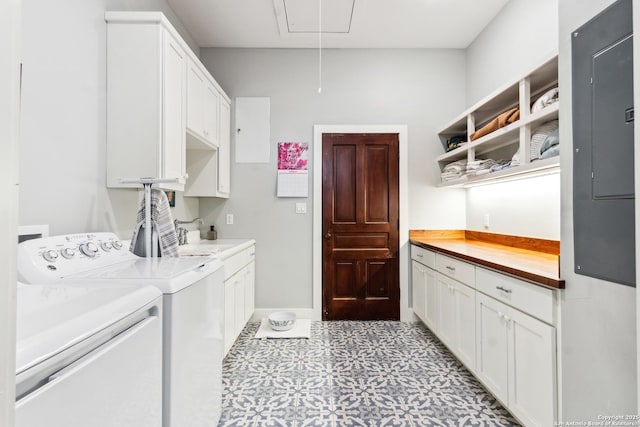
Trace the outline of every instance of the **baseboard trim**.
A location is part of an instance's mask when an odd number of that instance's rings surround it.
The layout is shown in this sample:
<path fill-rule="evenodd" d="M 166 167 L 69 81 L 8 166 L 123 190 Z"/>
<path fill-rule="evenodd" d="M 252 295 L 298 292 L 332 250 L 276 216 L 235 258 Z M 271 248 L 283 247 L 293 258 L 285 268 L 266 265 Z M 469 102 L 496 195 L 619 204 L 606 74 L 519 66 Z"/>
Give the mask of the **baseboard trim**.
<path fill-rule="evenodd" d="M 278 311 L 284 311 L 293 312 L 298 318 L 309 319 L 313 321 L 322 321 L 321 317 L 316 317 L 316 310 L 309 308 L 271 308 L 267 309 L 255 309 L 250 319 L 251 322 L 258 322 L 267 317 L 272 313 Z M 401 316 L 401 322 L 417 322 L 421 320 L 415 315 L 411 309 L 409 309 L 405 316 Z"/>
<path fill-rule="evenodd" d="M 278 311 L 284 311 L 293 312 L 298 318 L 302 318 L 317 321 L 321 320 L 321 318 L 315 318 L 315 314 L 313 309 L 309 308 L 271 308 L 267 309 L 255 309 L 250 321 L 255 322 L 259 321 L 263 318 L 267 317 L 272 313 Z"/>

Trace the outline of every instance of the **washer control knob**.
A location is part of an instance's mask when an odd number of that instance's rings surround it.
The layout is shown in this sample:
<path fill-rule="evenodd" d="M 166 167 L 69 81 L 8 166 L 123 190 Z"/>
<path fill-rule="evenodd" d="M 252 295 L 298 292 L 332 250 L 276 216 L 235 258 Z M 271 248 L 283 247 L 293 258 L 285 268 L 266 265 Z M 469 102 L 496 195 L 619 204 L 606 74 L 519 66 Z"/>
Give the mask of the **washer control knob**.
<path fill-rule="evenodd" d="M 95 243 L 91 242 L 87 242 L 89 243 L 81 244 L 79 247 L 80 252 L 86 256 L 89 257 L 95 257 L 96 253 L 98 252 L 98 248 Z"/>
<path fill-rule="evenodd" d="M 65 259 L 72 259 L 75 255 L 76 251 L 72 248 L 67 248 L 69 247 L 65 248 L 64 248 L 60 251 L 62 255 Z"/>
<path fill-rule="evenodd" d="M 111 242 L 101 242 L 100 247 L 106 252 L 110 251 L 112 248 L 113 247 Z"/>
<path fill-rule="evenodd" d="M 112 242 L 112 247 L 117 250 L 118 250 L 122 249 L 123 245 L 121 241 L 117 240 L 116 240 Z"/>
<path fill-rule="evenodd" d="M 56 261 L 58 257 L 58 253 L 54 250 L 46 250 L 42 255 L 45 260 L 49 262 L 54 262 Z"/>

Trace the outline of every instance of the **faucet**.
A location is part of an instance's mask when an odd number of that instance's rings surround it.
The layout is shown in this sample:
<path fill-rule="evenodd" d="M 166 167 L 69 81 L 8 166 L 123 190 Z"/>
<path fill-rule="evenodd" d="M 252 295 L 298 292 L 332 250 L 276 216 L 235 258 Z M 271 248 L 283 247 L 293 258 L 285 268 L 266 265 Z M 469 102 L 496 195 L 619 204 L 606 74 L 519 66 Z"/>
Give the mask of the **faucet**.
<path fill-rule="evenodd" d="M 187 231 L 184 227 L 179 227 L 180 224 L 191 224 L 197 221 L 203 226 L 204 222 L 199 216 L 190 221 L 174 220 L 174 227 L 176 231 L 179 245 L 184 245 L 188 243 L 187 238 Z"/>

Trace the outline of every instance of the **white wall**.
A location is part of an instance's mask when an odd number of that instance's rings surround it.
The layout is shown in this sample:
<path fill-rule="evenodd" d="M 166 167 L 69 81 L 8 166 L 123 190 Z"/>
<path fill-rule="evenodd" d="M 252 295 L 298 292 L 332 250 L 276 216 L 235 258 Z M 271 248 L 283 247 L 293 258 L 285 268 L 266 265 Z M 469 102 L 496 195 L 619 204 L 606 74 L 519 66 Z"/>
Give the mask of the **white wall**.
<path fill-rule="evenodd" d="M 510 83 L 522 77 L 541 62 L 549 54 L 557 49 L 558 0 L 510 0 L 493 20 L 467 48 L 467 106 L 471 106 L 505 84 Z"/>
<path fill-rule="evenodd" d="M 17 165 L 18 153 L 20 65 L 21 53 L 20 44 L 21 12 L 22 2 L 18 0 L 0 2 L 0 94 L 0 168 L 0 187 L 3 197 L 0 207 L 0 268 L 2 279 L 0 289 L 0 426 L 10 426 L 14 425 L 15 389 L 15 345 L 16 277 L 17 195 L 18 170 Z"/>
<path fill-rule="evenodd" d="M 466 72 L 466 103 L 469 107 L 506 84 L 510 84 L 526 75 L 529 71 L 539 65 L 549 54 L 557 49 L 558 0 L 511 0 L 478 36 L 466 50 L 467 65 Z M 523 181 L 500 183 L 468 189 L 466 197 L 466 229 L 503 234 L 511 234 L 553 240 L 560 240 L 560 183 L 557 175 L 527 179 Z M 489 214 L 490 227 L 484 227 L 484 214 Z"/>
<path fill-rule="evenodd" d="M 567 281 L 562 303 L 562 334 L 560 346 L 563 416 L 563 421 L 596 421 L 598 415 L 637 414 L 636 363 L 636 293 L 634 288 L 574 274 L 572 159 L 571 150 L 563 150 L 561 154 L 562 174 L 562 199 L 561 276 Z M 559 4 L 559 85 L 562 95 L 560 110 L 560 141 L 572 141 L 571 72 L 571 33 L 610 4 L 612 0 L 561 0 Z"/>
<path fill-rule="evenodd" d="M 104 21 L 104 10 L 162 10 L 197 53 L 197 47 L 164 0 L 127 1 L 119 0 L 67 0 L 60 2 L 41 0 L 25 0 L 23 18 L 23 73 L 20 158 L 20 212 L 19 221 L 20 225 L 50 224 L 52 234 L 102 230 L 119 232 L 121 238 L 130 238 L 138 205 L 138 192 L 134 190 L 106 190 L 105 185 L 106 113 L 106 25 Z M 198 214 L 198 199 L 184 200 L 178 196 L 174 216 L 191 219 Z"/>
<path fill-rule="evenodd" d="M 560 178 L 559 174 L 544 176 L 468 188 L 466 197 L 467 209 L 467 229 L 492 233 L 525 236 L 543 239 L 560 240 Z M 484 221 L 484 215 L 489 215 L 489 226 L 485 228 Z"/>
<path fill-rule="evenodd" d="M 314 124 L 407 124 L 409 132 L 409 228 L 464 228 L 464 192 L 433 188 L 440 178 L 435 158 L 443 150 L 436 138 L 436 129 L 464 108 L 464 50 L 327 50 L 323 51 L 322 94 L 317 94 L 318 74 L 317 51 L 304 49 L 201 49 L 202 60 L 232 99 L 239 96 L 267 96 L 271 98 L 271 161 L 267 164 L 241 164 L 232 162 L 231 198 L 227 201 L 201 199 L 200 212 L 207 225 L 215 223 L 221 237 L 254 237 L 257 242 L 256 272 L 257 276 L 256 304 L 258 308 L 312 308 L 312 192 L 308 199 L 276 199 L 276 148 L 279 141 L 312 142 Z M 294 212 L 295 202 L 307 202 L 307 215 L 301 215 Z M 224 225 L 225 213 L 235 213 L 235 225 Z"/>

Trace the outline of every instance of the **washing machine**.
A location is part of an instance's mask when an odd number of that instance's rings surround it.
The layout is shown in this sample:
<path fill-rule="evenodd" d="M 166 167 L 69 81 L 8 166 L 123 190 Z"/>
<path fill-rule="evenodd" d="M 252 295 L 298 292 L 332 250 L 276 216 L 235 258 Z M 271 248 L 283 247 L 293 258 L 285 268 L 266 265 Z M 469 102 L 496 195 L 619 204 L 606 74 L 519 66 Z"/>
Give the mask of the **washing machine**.
<path fill-rule="evenodd" d="M 15 427 L 111 427 L 115 426 L 140 427 L 159 427 L 162 423 L 162 295 L 156 288 L 148 286 L 95 286 L 27 285 L 19 283 L 17 288 L 16 325 L 16 394 Z"/>
<path fill-rule="evenodd" d="M 222 402 L 222 375 L 224 300 L 224 278 L 222 262 L 212 257 L 156 258 L 142 258 L 131 253 L 113 233 L 104 232 L 47 237 L 23 242 L 18 246 L 18 278 L 29 283 L 62 283 L 89 284 L 118 286 L 125 283 L 135 282 L 141 286 L 152 285 L 163 294 L 163 427 L 184 427 L 215 426 L 220 418 Z"/>

